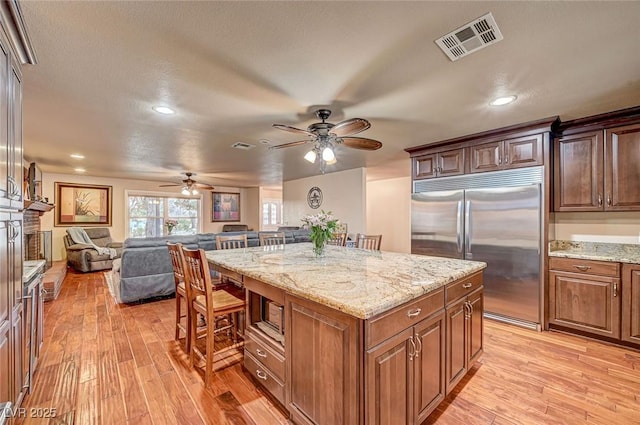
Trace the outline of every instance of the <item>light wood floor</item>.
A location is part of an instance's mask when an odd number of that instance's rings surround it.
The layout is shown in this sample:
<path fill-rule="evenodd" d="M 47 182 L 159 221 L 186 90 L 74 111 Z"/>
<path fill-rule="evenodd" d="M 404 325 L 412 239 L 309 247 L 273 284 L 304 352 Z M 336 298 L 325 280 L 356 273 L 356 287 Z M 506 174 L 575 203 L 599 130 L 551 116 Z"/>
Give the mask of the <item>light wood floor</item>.
<path fill-rule="evenodd" d="M 204 390 L 202 374 L 189 369 L 187 357 L 173 338 L 174 299 L 129 306 L 116 305 L 109 293 L 102 273 L 80 274 L 69 272 L 58 299 L 45 304 L 45 334 L 44 351 L 35 379 L 35 391 L 25 398 L 24 407 L 56 408 L 57 417 L 48 422 L 54 424 L 245 424 L 267 425 L 287 423 L 286 418 L 253 383 L 238 362 L 219 370 L 211 390 Z M 592 424 L 613 425 L 640 424 L 640 352 L 556 333 L 537 333 L 485 320 L 485 353 L 481 362 L 429 418 L 427 423 L 448 425 L 503 424 Z M 45 419 L 27 418 L 22 424 L 45 424 Z"/>

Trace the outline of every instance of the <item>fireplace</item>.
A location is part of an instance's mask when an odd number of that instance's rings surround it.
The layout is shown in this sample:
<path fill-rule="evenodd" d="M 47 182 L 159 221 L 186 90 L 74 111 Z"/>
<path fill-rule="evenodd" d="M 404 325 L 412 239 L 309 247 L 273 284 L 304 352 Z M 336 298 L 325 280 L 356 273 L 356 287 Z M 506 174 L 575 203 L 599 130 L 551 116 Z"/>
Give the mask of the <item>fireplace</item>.
<path fill-rule="evenodd" d="M 45 271 L 51 267 L 52 263 L 52 231 L 38 231 L 40 230 L 24 234 L 24 250 L 25 260 L 45 260 L 45 264 L 44 269 Z"/>

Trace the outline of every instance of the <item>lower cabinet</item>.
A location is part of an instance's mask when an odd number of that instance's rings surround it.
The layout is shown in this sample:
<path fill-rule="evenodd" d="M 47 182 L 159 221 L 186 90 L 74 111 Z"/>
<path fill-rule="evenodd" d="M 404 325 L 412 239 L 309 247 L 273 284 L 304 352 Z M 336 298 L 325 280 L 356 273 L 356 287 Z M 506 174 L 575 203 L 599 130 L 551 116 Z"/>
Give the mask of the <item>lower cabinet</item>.
<path fill-rule="evenodd" d="M 11 396 L 12 394 L 10 381 L 9 377 L 11 376 L 12 367 L 11 363 L 9 338 L 11 330 L 10 322 L 8 320 L 4 322 L 0 322 L 0 398 L 0 403 L 12 400 Z"/>
<path fill-rule="evenodd" d="M 436 313 L 367 352 L 366 368 L 370 383 L 367 386 L 368 424 L 421 424 L 445 397 L 444 357 L 444 309 Z"/>
<path fill-rule="evenodd" d="M 640 344 L 640 265 L 624 264 L 622 268 L 622 297 L 621 336 L 624 341 Z"/>
<path fill-rule="evenodd" d="M 446 306 L 446 364 L 445 368 L 446 382 L 446 393 L 449 394 L 483 353 L 483 290 L 482 286 Z"/>
<path fill-rule="evenodd" d="M 620 322 L 621 292 L 619 274 L 619 263 L 610 263 L 598 261 L 557 258 L 550 258 L 549 289 L 549 324 L 577 330 L 596 335 L 620 339 Z"/>
<path fill-rule="evenodd" d="M 10 400 L 14 401 L 15 406 L 20 406 L 25 393 L 25 389 L 24 344 L 23 311 L 22 304 L 18 304 L 13 311 L 13 317 L 11 326 L 12 340 L 12 366 L 13 370 L 11 382 L 11 387 L 12 391 Z M 28 366 L 26 371 L 28 375 Z"/>

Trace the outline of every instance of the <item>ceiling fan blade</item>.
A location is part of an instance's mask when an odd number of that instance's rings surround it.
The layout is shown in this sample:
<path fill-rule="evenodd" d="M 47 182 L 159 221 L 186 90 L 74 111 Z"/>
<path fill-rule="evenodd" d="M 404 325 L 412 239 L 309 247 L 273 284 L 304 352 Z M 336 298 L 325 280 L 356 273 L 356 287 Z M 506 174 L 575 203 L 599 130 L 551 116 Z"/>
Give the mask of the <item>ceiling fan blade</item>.
<path fill-rule="evenodd" d="M 194 186 L 201 189 L 208 190 L 213 190 L 214 188 L 213 186 L 205 184 L 198 183 L 194 183 L 193 186 Z"/>
<path fill-rule="evenodd" d="M 382 148 L 382 143 L 376 140 L 366 138 L 356 137 L 342 137 L 341 139 L 343 144 L 348 147 L 357 149 L 368 150 L 376 150 Z"/>
<path fill-rule="evenodd" d="M 282 148 L 295 146 L 302 145 L 308 143 L 316 141 L 314 140 L 303 140 L 299 141 L 291 142 L 279 145 L 271 146 L 270 145 L 269 149 L 278 149 Z"/>
<path fill-rule="evenodd" d="M 273 124 L 272 126 L 277 129 L 289 132 L 306 134 L 311 136 L 315 136 L 315 134 L 310 132 L 309 131 L 297 128 L 286 125 L 280 124 Z"/>
<path fill-rule="evenodd" d="M 339 137 L 346 135 L 356 134 L 361 132 L 370 128 L 371 126 L 370 122 L 364 119 L 360 118 L 353 118 L 341 122 L 332 127 L 329 132 L 334 134 Z"/>
<path fill-rule="evenodd" d="M 163 185 L 159 185 L 159 187 L 174 187 L 183 186 L 183 184 L 167 184 Z"/>

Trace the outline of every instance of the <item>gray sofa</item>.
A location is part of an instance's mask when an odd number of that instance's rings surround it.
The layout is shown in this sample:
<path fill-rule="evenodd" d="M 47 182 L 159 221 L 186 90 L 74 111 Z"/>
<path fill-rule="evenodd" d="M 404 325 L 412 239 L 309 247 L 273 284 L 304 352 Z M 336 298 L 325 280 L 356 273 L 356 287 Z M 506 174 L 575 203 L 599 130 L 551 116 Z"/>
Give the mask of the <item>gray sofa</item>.
<path fill-rule="evenodd" d="M 90 272 L 102 270 L 111 269 L 113 260 L 121 255 L 123 245 L 122 242 L 113 242 L 111 237 L 109 228 L 83 228 L 94 244 L 100 247 L 107 247 L 116 249 L 116 255 L 113 259 L 107 254 L 99 254 L 91 245 L 77 244 L 73 241 L 68 233 L 63 238 L 66 251 L 67 263 L 76 270 L 82 272 Z"/>
<path fill-rule="evenodd" d="M 216 250 L 216 233 L 201 234 L 184 236 L 171 236 L 147 238 L 130 238 L 125 240 L 122 252 L 121 258 L 114 262 L 110 288 L 117 301 L 121 303 L 130 303 L 151 298 L 172 295 L 175 291 L 173 272 L 168 250 L 166 245 L 167 241 L 175 243 L 179 242 L 189 249 L 200 248 L 206 250 Z M 308 230 L 286 230 L 285 239 L 286 244 L 310 241 Z M 259 232 L 225 232 L 224 235 L 246 234 L 249 246 L 259 246 Z"/>

